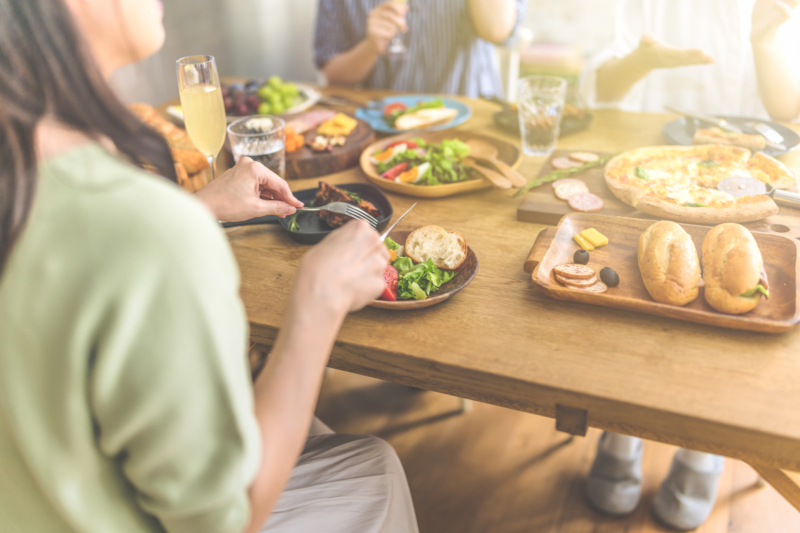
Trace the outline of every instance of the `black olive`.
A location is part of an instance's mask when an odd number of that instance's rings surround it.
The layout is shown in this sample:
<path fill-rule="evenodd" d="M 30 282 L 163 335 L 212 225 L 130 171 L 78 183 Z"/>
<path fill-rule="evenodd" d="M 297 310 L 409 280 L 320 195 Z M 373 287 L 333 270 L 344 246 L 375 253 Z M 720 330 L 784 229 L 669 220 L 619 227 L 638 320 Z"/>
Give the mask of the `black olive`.
<path fill-rule="evenodd" d="M 618 285 L 620 281 L 618 275 L 612 268 L 608 267 L 604 267 L 600 272 L 600 280 L 604 283 L 609 287 L 614 287 Z"/>
<path fill-rule="evenodd" d="M 573 258 L 573 263 L 585 265 L 590 261 L 590 256 L 589 252 L 583 249 L 579 249 L 574 253 Z"/>

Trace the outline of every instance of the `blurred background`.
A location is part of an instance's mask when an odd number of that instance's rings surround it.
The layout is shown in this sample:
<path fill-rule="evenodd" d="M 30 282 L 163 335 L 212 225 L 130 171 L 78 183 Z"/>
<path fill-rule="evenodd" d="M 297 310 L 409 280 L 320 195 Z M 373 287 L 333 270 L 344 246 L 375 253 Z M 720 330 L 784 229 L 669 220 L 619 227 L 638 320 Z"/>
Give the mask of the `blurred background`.
<path fill-rule="evenodd" d="M 322 82 L 313 64 L 312 44 L 317 0 L 167 0 L 165 4 L 164 22 L 167 30 L 167 41 L 159 53 L 145 61 L 119 71 L 112 82 L 125 102 L 138 101 L 156 105 L 178 96 L 174 61 L 181 57 L 196 54 L 215 55 L 221 75 L 261 78 L 277 75 L 290 81 Z M 585 57 L 607 43 L 611 36 L 614 9 L 619 0 L 530 0 L 529 9 L 523 26 L 533 31 L 534 42 L 520 53 L 520 74 L 549 73 L 571 78 L 577 77 Z"/>

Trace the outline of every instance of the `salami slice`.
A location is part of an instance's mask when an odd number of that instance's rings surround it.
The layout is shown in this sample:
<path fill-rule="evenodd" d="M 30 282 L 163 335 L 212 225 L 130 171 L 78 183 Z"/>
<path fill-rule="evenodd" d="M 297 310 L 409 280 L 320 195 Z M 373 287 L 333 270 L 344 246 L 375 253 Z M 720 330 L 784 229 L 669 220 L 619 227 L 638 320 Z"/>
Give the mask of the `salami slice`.
<path fill-rule="evenodd" d="M 553 167 L 558 170 L 566 170 L 575 167 L 580 166 L 584 163 L 577 162 L 572 160 L 568 157 L 559 157 L 555 158 L 550 162 Z"/>
<path fill-rule="evenodd" d="M 597 276 L 594 276 L 588 279 L 570 279 L 556 274 L 555 279 L 564 285 L 571 287 L 582 288 L 590 287 L 598 282 Z"/>
<path fill-rule="evenodd" d="M 585 184 L 582 180 L 573 178 L 564 178 L 553 182 L 551 184 L 554 190 L 556 188 L 560 185 L 566 183 L 584 183 L 585 186 Z"/>
<path fill-rule="evenodd" d="M 607 292 L 608 288 L 606 284 L 601 281 L 599 281 L 593 285 L 589 287 L 571 287 L 577 290 L 582 290 L 582 291 L 598 293 L 603 293 Z"/>
<path fill-rule="evenodd" d="M 588 152 L 574 152 L 569 154 L 569 159 L 580 164 L 580 165 L 594 162 L 599 160 L 599 156 L 596 154 Z"/>
<path fill-rule="evenodd" d="M 566 263 L 554 267 L 553 271 L 556 275 L 566 279 L 589 279 L 596 276 L 594 269 L 588 266 L 574 263 Z"/>
<path fill-rule="evenodd" d="M 603 200 L 598 196 L 592 193 L 586 192 L 580 192 L 569 197 L 568 201 L 571 208 L 577 211 L 586 212 L 592 212 L 601 210 L 604 205 Z"/>
<path fill-rule="evenodd" d="M 572 182 L 562 183 L 554 189 L 556 196 L 563 200 L 569 200 L 572 196 L 583 193 L 588 195 L 589 191 L 585 183 L 579 181 L 578 183 Z"/>

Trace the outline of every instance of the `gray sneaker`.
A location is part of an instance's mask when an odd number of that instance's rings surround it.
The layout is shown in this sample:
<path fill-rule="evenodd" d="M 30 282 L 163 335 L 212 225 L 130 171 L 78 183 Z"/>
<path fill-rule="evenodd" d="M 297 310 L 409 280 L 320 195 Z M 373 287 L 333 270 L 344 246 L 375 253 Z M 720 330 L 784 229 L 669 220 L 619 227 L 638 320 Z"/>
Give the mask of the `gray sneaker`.
<path fill-rule="evenodd" d="M 724 468 L 724 458 L 720 456 L 715 456 L 714 467 L 712 471 L 698 471 L 680 461 L 677 455 L 673 460 L 669 474 L 662 483 L 655 498 L 653 505 L 653 513 L 656 519 L 664 525 L 673 529 L 681 531 L 687 531 L 699 527 L 709 516 L 713 508 L 717 494 L 718 480 Z"/>
<path fill-rule="evenodd" d="M 620 459 L 605 451 L 601 445 L 607 434 L 605 431 L 598 442 L 598 450 L 586 483 L 586 495 L 589 502 L 598 512 L 613 516 L 624 516 L 634 511 L 640 499 L 642 481 L 642 458 L 643 446 L 640 440 L 637 452 L 629 459 Z"/>

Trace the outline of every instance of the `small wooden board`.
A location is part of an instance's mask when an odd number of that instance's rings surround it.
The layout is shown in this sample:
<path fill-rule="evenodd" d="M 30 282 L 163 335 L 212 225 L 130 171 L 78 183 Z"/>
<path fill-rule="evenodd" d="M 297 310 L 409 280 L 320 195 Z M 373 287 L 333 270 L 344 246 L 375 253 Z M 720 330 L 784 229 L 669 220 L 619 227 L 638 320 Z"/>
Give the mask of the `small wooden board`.
<path fill-rule="evenodd" d="M 761 251 L 771 288 L 769 300 L 763 298 L 755 309 L 743 315 L 733 315 L 717 312 L 706 303 L 702 288 L 697 299 L 683 307 L 659 303 L 652 299 L 645 288 L 638 267 L 637 247 L 640 235 L 652 224 L 653 220 L 604 216 L 596 214 L 573 214 L 563 218 L 557 228 L 547 228 L 540 232 L 525 263 L 525 272 L 532 272 L 532 281 L 542 292 L 554 298 L 674 318 L 687 321 L 731 328 L 772 333 L 784 332 L 794 327 L 800 320 L 798 285 L 797 281 L 800 268 L 798 249 L 800 245 L 797 240 L 777 234 L 753 233 Z M 572 262 L 572 256 L 578 248 L 572 236 L 591 226 L 609 238 L 609 244 L 592 251 L 589 265 L 598 272 L 605 266 L 613 268 L 620 277 L 620 285 L 600 294 L 586 292 L 565 287 L 555 280 L 552 269 L 559 264 Z M 680 224 L 692 237 L 700 257 L 703 238 L 711 228 L 707 226 Z"/>
<path fill-rule="evenodd" d="M 563 216 L 577 212 L 569 207 L 569 203 L 556 197 L 551 183 L 545 183 L 527 193 L 518 207 L 517 214 L 517 220 L 527 222 L 551 225 L 556 225 Z M 603 173 L 603 167 L 597 167 L 569 177 L 581 180 L 585 182 L 590 192 L 599 196 L 604 201 L 604 208 L 597 213 L 609 216 L 631 216 L 637 210 L 617 199 L 606 184 Z M 550 164 L 554 158 L 565 157 L 569 154 L 579 150 L 556 150 L 543 166 L 537 178 L 541 177 L 556 169 Z M 600 153 L 593 152 L 600 156 L 608 155 Z"/>
<path fill-rule="evenodd" d="M 374 141 L 375 133 L 368 123 L 362 120 L 356 119 L 358 123 L 356 127 L 347 138 L 345 145 L 336 147 L 330 152 L 314 152 L 307 145 L 292 153 L 286 153 L 286 167 L 285 174 L 286 179 L 301 179 L 317 177 L 343 171 L 358 165 L 361 153 Z M 307 142 L 313 141 L 317 135 L 316 128 L 303 134 Z"/>

